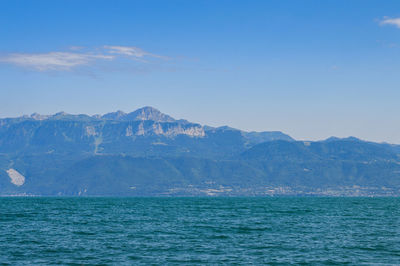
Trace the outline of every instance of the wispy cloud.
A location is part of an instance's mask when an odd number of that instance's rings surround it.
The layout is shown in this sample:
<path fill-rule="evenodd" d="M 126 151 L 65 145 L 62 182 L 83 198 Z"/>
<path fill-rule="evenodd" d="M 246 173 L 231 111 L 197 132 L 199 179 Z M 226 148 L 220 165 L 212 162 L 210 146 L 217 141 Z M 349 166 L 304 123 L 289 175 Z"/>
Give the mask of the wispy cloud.
<path fill-rule="evenodd" d="M 378 23 L 381 25 L 392 25 L 398 27 L 396 28 L 400 28 L 400 18 L 393 18 L 385 17 Z"/>
<path fill-rule="evenodd" d="M 111 60 L 115 58 L 110 55 L 74 53 L 68 52 L 50 52 L 48 53 L 39 53 L 35 54 L 21 53 L 14 53 L 0 58 L 0 61 L 3 62 L 12 64 L 23 67 L 30 68 L 40 71 L 55 70 L 69 70 L 74 67 L 82 65 L 86 65 L 96 60 Z"/>
<path fill-rule="evenodd" d="M 145 57 L 154 58 L 167 59 L 167 57 L 156 55 L 145 51 L 137 47 L 115 46 L 104 46 L 99 53 L 99 49 L 94 49 L 91 51 L 79 52 L 80 49 L 70 49 L 74 51 L 62 52 L 34 53 L 10 53 L 0 57 L 0 62 L 14 65 L 38 71 L 67 71 L 80 66 L 89 65 L 94 64 L 99 61 L 110 61 L 115 60 L 122 56 L 124 57 L 128 57 L 136 61 L 140 61 L 142 63 L 146 63 Z"/>
<path fill-rule="evenodd" d="M 104 48 L 108 50 L 110 54 L 116 54 L 123 55 L 135 58 L 151 57 L 155 58 L 168 59 L 168 57 L 163 56 L 154 54 L 147 52 L 140 48 L 131 46 L 104 46 Z"/>
<path fill-rule="evenodd" d="M 139 57 L 143 57 L 147 55 L 151 55 L 151 54 L 137 47 L 118 46 L 104 46 L 104 48 L 109 50 L 110 53 L 125 55 L 130 56 Z"/>

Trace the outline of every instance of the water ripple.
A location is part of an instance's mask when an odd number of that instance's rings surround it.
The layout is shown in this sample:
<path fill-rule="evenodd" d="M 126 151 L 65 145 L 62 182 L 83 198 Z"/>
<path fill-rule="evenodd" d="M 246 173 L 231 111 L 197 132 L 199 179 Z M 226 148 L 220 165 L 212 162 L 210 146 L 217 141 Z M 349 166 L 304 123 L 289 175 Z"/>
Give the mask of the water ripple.
<path fill-rule="evenodd" d="M 73 265 L 90 264 L 249 264 L 349 264 L 353 265 L 366 264 L 400 264 L 400 199 L 393 198 L 177 198 L 0 198 L 0 264 L 8 265 L 45 264 L 69 264 Z"/>

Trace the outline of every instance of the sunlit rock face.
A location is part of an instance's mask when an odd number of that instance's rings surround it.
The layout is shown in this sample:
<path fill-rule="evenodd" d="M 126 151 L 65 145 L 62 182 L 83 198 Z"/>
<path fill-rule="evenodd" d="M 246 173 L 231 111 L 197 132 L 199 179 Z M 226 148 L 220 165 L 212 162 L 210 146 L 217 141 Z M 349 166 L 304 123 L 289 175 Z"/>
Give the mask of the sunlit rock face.
<path fill-rule="evenodd" d="M 131 125 L 127 127 L 126 130 L 125 136 L 128 137 L 133 136 L 133 130 Z"/>
<path fill-rule="evenodd" d="M 92 126 L 88 126 L 85 128 L 85 132 L 86 136 L 96 136 L 97 134 L 96 129 Z"/>
<path fill-rule="evenodd" d="M 141 122 L 129 124 L 125 130 L 125 137 L 140 136 L 157 136 L 174 137 L 180 135 L 184 135 L 192 137 L 202 137 L 206 136 L 204 128 L 200 125 L 189 122 L 185 120 L 176 120 L 170 116 L 162 113 L 158 110 L 152 107 L 144 107 L 130 113 L 125 113 L 121 111 L 106 114 L 100 117 L 101 119 L 114 121 L 129 122 Z"/>
<path fill-rule="evenodd" d="M 16 170 L 11 168 L 6 171 L 8 175 L 10 178 L 11 183 L 17 186 L 22 186 L 25 182 L 25 177 Z"/>
<path fill-rule="evenodd" d="M 178 126 L 170 128 L 164 133 L 168 136 L 186 135 L 192 137 L 204 137 L 205 135 L 204 127 L 195 125 L 196 126 L 190 126 L 186 127 L 181 125 L 178 125 Z"/>
<path fill-rule="evenodd" d="M 190 196 L 287 195 L 400 196 L 400 145 L 367 142 L 353 138 L 339 139 L 334 137 L 324 141 L 297 141 L 279 131 L 257 132 L 247 132 L 226 126 L 212 127 L 170 117 L 148 106 L 131 113 L 117 112 L 104 115 L 73 115 L 62 112 L 50 116 L 37 115 L 0 119 L 0 196 L 11 195 L 140 196 L 163 195 Z"/>
<path fill-rule="evenodd" d="M 33 113 L 31 116 L 32 119 L 37 120 L 45 120 L 49 118 L 51 116 L 47 115 L 41 115 L 37 113 Z"/>
<path fill-rule="evenodd" d="M 178 156 L 183 155 L 221 157 L 228 155 L 238 154 L 254 144 L 280 139 L 291 141 L 290 137 L 280 132 L 245 132 L 237 129 L 226 127 L 214 128 L 194 123 L 181 119 L 176 119 L 151 107 L 144 107 L 129 113 L 119 111 L 102 115 L 69 114 L 64 112 L 60 112 L 53 115 L 45 115 L 35 114 L 13 118 L 0 119 L 0 154 L 46 154 L 63 155 L 72 154 L 83 156 L 106 154 L 124 154 L 136 156 Z M 153 145 L 153 143 L 163 143 L 163 145 Z M 4 165 L 3 172 L 7 169 Z"/>

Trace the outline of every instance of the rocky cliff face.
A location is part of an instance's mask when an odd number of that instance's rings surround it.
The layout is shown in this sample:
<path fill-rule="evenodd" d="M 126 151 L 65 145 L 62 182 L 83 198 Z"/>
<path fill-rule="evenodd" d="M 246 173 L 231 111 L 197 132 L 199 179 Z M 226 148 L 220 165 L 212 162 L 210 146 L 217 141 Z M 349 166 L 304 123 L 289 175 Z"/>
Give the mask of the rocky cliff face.
<path fill-rule="evenodd" d="M 102 115 L 89 116 L 84 114 L 73 115 L 62 112 L 52 115 L 42 115 L 35 113 L 30 116 L 26 116 L 15 118 L 0 119 L 0 152 L 13 152 L 44 153 L 48 152 L 63 153 L 92 153 L 96 154 L 123 153 L 137 156 L 150 155 L 160 156 L 189 154 L 193 156 L 221 156 L 238 154 L 248 147 L 261 142 L 278 139 L 292 140 L 290 137 L 280 132 L 247 133 L 236 129 L 226 127 L 214 128 L 182 120 L 177 120 L 151 107 L 144 107 L 130 113 L 119 111 Z"/>
<path fill-rule="evenodd" d="M 67 126 L 70 127 L 80 128 L 78 125 L 83 125 L 83 136 L 88 137 L 102 135 L 102 130 L 106 124 L 114 125 L 119 124 L 126 126 L 125 136 L 141 136 L 160 135 L 168 137 L 174 137 L 180 135 L 184 135 L 192 137 L 204 137 L 205 133 L 204 128 L 198 124 L 188 122 L 184 120 L 176 120 L 154 108 L 150 107 L 144 107 L 130 113 L 125 113 L 121 111 L 106 114 L 102 116 L 72 115 L 64 112 L 60 112 L 54 115 L 42 115 L 35 113 L 30 116 L 25 116 L 13 119 L 0 119 L 0 126 L 3 130 L 19 128 L 18 123 L 26 123 L 31 125 L 31 129 L 35 130 L 39 128 L 47 127 L 51 124 L 63 122 L 69 121 L 74 122 Z M 30 130 L 25 127 L 20 129 L 20 133 L 26 133 Z M 36 132 L 30 132 L 33 134 Z"/>
<path fill-rule="evenodd" d="M 400 195 L 400 148 L 395 145 L 364 142 L 353 138 L 343 139 L 332 138 L 321 142 L 296 141 L 281 132 L 247 132 L 228 127 L 213 128 L 182 120 L 177 120 L 150 107 L 145 107 L 128 114 L 120 111 L 101 116 L 73 115 L 62 112 L 52 115 L 37 115 L 0 119 L 0 195 L 125 195 L 129 196 L 158 195 L 214 195 L 218 193 L 228 193 L 220 195 L 253 195 L 294 194 L 317 193 L 324 195 Z"/>

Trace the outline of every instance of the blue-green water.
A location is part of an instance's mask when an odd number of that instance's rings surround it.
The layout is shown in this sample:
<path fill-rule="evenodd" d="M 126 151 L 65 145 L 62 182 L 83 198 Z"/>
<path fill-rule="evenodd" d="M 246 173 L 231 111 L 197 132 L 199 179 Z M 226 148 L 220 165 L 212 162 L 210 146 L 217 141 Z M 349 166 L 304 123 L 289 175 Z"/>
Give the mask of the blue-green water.
<path fill-rule="evenodd" d="M 213 264 L 313 263 L 320 264 L 358 264 L 367 263 L 400 264 L 400 199 L 396 198 L 0 198 L 0 263 L 15 265 L 22 264 Z"/>

